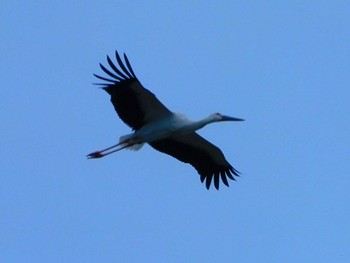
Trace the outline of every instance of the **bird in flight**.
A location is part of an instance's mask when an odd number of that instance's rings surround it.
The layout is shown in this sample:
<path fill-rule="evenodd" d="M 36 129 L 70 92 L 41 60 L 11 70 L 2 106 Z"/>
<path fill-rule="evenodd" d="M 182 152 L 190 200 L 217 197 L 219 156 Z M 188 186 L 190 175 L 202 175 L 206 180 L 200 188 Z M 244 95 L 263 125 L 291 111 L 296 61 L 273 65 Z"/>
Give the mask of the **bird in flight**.
<path fill-rule="evenodd" d="M 126 55 L 124 54 L 124 62 L 116 50 L 115 55 L 119 68 L 113 63 L 108 55 L 106 59 L 111 69 L 108 69 L 100 63 L 100 68 L 109 76 L 105 77 L 94 74 L 98 79 L 105 81 L 104 83 L 96 83 L 111 96 L 111 101 L 115 110 L 122 121 L 132 128 L 133 133 L 127 135 L 121 136 L 118 143 L 105 149 L 93 152 L 86 156 L 90 159 L 100 158 L 123 149 L 139 150 L 146 142 L 155 149 L 161 152 L 169 155 L 185 163 L 192 165 L 197 171 L 200 176 L 201 183 L 205 182 L 206 188 L 209 189 L 213 178 L 214 187 L 218 190 L 220 178 L 225 185 L 229 186 L 227 178 L 235 180 L 234 176 L 239 176 L 239 172 L 226 160 L 224 155 L 220 149 L 196 133 L 196 130 L 200 129 L 210 123 L 226 121 L 243 121 L 243 119 L 226 116 L 219 113 L 215 113 L 198 121 L 192 121 L 182 114 L 172 112 L 163 104 L 158 100 L 154 94 L 142 86 L 135 74 Z"/>

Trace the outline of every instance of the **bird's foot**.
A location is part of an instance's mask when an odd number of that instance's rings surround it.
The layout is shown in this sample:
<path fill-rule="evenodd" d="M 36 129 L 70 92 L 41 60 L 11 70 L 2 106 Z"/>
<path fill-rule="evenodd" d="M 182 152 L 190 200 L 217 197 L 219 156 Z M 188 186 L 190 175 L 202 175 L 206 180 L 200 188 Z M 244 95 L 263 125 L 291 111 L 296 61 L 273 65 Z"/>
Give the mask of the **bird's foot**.
<path fill-rule="evenodd" d="M 104 156 L 101 152 L 102 151 L 96 151 L 87 155 L 87 158 L 90 159 L 100 158 Z"/>

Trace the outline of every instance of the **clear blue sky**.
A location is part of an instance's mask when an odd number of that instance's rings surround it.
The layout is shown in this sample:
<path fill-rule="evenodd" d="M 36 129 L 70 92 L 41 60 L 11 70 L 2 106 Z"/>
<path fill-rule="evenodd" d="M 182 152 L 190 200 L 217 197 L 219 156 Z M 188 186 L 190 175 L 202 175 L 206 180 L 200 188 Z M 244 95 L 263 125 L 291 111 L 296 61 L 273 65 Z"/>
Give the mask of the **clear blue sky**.
<path fill-rule="evenodd" d="M 0 139 L 0 262 L 348 262 L 350 255 L 350 174 L 350 1 L 89 1 L 4 1 L 0 11 L 1 40 Z M 97 63 L 105 63 L 106 55 L 112 55 L 115 49 L 127 53 L 135 71 L 144 86 L 151 90 L 171 109 L 197 119 L 214 112 L 245 118 L 247 122 L 212 124 L 199 133 L 221 148 L 230 161 L 243 175 L 228 188 L 206 190 L 194 169 L 154 150 L 147 146 L 138 152 L 125 151 L 99 160 L 86 160 L 85 154 L 115 143 L 120 136 L 131 130 L 117 118 L 107 94 L 91 84 L 97 80 L 91 74 L 101 72 Z"/>

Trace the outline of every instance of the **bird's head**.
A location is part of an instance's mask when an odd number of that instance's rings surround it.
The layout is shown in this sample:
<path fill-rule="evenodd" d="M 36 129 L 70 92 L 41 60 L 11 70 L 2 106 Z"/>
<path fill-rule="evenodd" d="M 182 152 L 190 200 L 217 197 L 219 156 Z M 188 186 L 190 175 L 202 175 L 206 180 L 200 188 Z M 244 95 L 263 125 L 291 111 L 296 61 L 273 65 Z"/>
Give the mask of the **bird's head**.
<path fill-rule="evenodd" d="M 244 119 L 237 118 L 224 115 L 223 115 L 219 113 L 215 113 L 210 116 L 212 118 L 213 122 L 230 121 L 244 121 Z"/>

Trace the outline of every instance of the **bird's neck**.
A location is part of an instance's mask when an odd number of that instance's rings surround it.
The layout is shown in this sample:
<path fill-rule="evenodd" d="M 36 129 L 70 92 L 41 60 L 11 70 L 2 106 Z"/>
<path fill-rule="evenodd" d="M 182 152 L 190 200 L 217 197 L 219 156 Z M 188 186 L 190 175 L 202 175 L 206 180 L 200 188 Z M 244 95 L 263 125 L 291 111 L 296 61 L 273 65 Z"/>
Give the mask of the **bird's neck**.
<path fill-rule="evenodd" d="M 214 121 L 212 117 L 210 116 L 207 117 L 202 119 L 198 121 L 196 121 L 194 126 L 196 127 L 196 130 L 200 129 L 207 125 L 208 124 L 213 123 Z"/>

